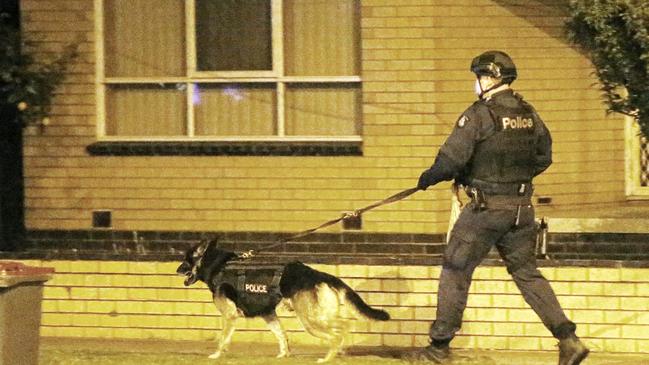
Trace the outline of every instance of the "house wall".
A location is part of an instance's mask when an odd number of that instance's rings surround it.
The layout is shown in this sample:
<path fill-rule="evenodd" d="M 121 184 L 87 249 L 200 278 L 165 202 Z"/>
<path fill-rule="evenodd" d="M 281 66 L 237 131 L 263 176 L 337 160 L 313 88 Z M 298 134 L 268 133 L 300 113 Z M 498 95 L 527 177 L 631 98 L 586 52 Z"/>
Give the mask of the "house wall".
<path fill-rule="evenodd" d="M 552 206 L 539 208 L 539 213 L 579 209 L 590 204 L 624 201 L 624 141 L 622 117 L 606 117 L 587 58 L 568 45 L 562 36 L 563 15 L 558 6 L 564 1 L 448 0 L 362 0 L 363 156 L 335 157 L 243 157 L 214 156 L 178 157 L 90 156 L 85 147 L 96 141 L 96 127 L 94 1 L 88 0 L 22 0 L 21 7 L 25 36 L 36 41 L 45 56 L 76 40 L 80 41 L 80 56 L 57 95 L 49 126 L 28 128 L 25 143 L 26 225 L 29 230 L 49 229 L 66 230 L 90 229 L 92 210 L 112 210 L 115 230 L 299 231 L 415 185 L 420 172 L 430 164 L 460 113 L 473 102 L 473 75 L 467 70 L 472 57 L 488 49 L 503 49 L 515 59 L 521 77 L 513 86 L 536 106 L 554 136 L 554 165 L 537 180 L 536 195 L 552 197 Z M 363 230 L 373 232 L 445 233 L 449 203 L 449 183 L 444 183 L 398 203 L 364 214 Z"/>
<path fill-rule="evenodd" d="M 181 278 L 174 274 L 178 263 L 166 262 L 32 260 L 23 262 L 32 266 L 54 267 L 57 273 L 45 285 L 43 297 L 41 335 L 49 337 L 79 337 L 190 340 L 213 340 L 220 334 L 220 318 L 211 300 L 211 292 L 201 283 L 185 288 Z M 577 324 L 577 333 L 591 349 L 604 352 L 649 353 L 649 313 L 645 310 L 649 295 L 649 269 L 624 267 L 545 267 L 540 270 L 549 279 L 567 316 Z M 362 298 L 371 305 L 387 310 L 393 318 L 387 322 L 357 321 L 345 342 L 354 346 L 422 346 L 426 344 L 429 325 L 435 317 L 436 297 L 440 267 L 360 265 L 312 265 L 313 267 L 338 276 L 358 291 Z M 525 302 L 503 266 L 481 266 L 475 272 L 462 328 L 452 345 L 457 348 L 531 350 L 556 351 L 556 341 Z M 234 342 L 277 342 L 260 318 L 238 321 Z M 293 313 L 280 310 L 279 315 L 291 343 L 325 345 L 312 336 L 307 335 Z"/>

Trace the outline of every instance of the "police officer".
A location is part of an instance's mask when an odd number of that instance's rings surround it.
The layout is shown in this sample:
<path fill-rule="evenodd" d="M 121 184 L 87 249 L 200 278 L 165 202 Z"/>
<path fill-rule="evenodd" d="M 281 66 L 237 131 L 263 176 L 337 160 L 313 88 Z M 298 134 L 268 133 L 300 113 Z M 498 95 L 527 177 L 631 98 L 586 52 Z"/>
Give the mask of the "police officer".
<path fill-rule="evenodd" d="M 589 351 L 575 335 L 576 326 L 565 315 L 550 285 L 537 268 L 535 260 L 535 239 L 536 231 L 532 201 L 532 179 L 551 165 L 551 135 L 534 109 L 509 87 L 517 76 L 517 70 L 511 58 L 502 51 L 488 51 L 473 59 L 470 70 L 476 75 L 475 90 L 479 99 L 460 116 L 452 132 L 440 149 L 433 165 L 422 173 L 417 186 L 423 191 L 441 181 L 455 179 L 456 184 L 462 184 L 472 200 L 462 211 L 453 229 L 444 256 L 438 291 L 437 316 L 430 329 L 430 345 L 406 356 L 409 360 L 428 361 L 441 363 L 449 357 L 449 344 L 460 328 L 473 272 L 494 245 L 503 259 L 510 274 L 527 302 L 559 342 L 559 365 L 577 365 L 586 357 Z"/>

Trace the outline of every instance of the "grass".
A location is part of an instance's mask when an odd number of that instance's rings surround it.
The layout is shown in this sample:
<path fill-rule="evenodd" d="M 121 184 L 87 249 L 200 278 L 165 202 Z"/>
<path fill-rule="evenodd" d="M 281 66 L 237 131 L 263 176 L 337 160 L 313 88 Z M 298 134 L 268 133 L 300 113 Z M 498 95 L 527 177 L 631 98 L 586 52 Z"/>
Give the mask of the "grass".
<path fill-rule="evenodd" d="M 208 365 L 222 364 L 235 365 L 281 365 L 316 364 L 317 359 L 325 353 L 301 353 L 285 359 L 277 359 L 271 355 L 263 354 L 262 355 L 235 353 L 228 354 L 222 358 L 217 360 L 208 359 L 207 354 L 187 353 L 174 354 L 166 352 L 162 353 L 128 352 L 122 353 L 92 350 L 67 350 L 46 349 L 41 351 L 39 365 L 79 365 L 83 364 L 102 365 L 122 365 L 177 364 Z M 347 356 L 335 359 L 331 364 L 350 365 L 390 365 L 405 364 L 401 360 L 372 356 Z"/>
<path fill-rule="evenodd" d="M 317 359 L 324 356 L 327 349 L 322 346 L 293 346 L 291 358 L 276 359 L 277 344 L 259 343 L 234 343 L 231 351 L 218 360 L 209 359 L 208 355 L 216 348 L 213 342 L 147 340 L 89 339 L 78 338 L 58 339 L 49 338 L 41 342 L 39 365 L 148 365 L 152 364 L 231 365 L 315 365 Z M 556 364 L 559 351 L 503 351 L 468 349 L 454 349 L 452 365 L 495 365 L 499 364 L 538 365 Z M 352 347 L 349 354 L 335 358 L 330 365 L 407 365 L 399 356 L 404 349 L 378 347 Z M 612 365 L 649 364 L 649 354 L 609 354 L 595 350 L 585 362 L 589 365 Z"/>

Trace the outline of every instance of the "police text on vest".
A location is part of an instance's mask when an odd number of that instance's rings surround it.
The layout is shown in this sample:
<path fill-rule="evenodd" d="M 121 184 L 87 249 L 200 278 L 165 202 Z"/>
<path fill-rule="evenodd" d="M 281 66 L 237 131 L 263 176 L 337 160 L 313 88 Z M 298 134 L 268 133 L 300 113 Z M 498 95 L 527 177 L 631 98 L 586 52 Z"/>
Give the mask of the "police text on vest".
<path fill-rule="evenodd" d="M 515 118 L 503 117 L 502 119 L 503 129 L 508 129 L 508 128 L 512 129 L 531 128 L 535 125 L 532 118 L 525 118 L 518 116 Z"/>
<path fill-rule="evenodd" d="M 261 284 L 245 284 L 245 290 L 246 292 L 255 293 L 264 293 L 264 294 L 268 293 L 267 285 Z"/>

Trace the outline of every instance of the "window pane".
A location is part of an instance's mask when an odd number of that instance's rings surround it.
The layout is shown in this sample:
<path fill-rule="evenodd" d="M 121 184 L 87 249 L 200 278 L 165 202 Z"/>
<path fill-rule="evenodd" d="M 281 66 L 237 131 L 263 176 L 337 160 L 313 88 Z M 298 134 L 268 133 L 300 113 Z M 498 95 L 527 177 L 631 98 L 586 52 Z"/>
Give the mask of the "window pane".
<path fill-rule="evenodd" d="M 196 0 L 196 31 L 197 69 L 202 71 L 267 70 L 272 70 L 271 23 L 271 13 L 270 0 Z"/>
<path fill-rule="evenodd" d="M 263 136 L 276 135 L 276 95 L 275 84 L 230 84 L 226 85 L 220 84 L 201 84 L 196 86 L 194 95 L 195 135 L 242 136 Z"/>
<path fill-rule="evenodd" d="M 185 84 L 175 84 L 159 85 L 112 85 L 107 88 L 106 99 L 106 134 L 116 136 L 175 136 L 186 135 L 186 89 Z"/>
<path fill-rule="evenodd" d="M 360 25 L 359 27 L 360 9 L 358 0 L 284 0 L 285 52 L 285 74 L 293 75 L 322 76 L 320 75 L 341 76 L 359 75 Z"/>
<path fill-rule="evenodd" d="M 105 38 L 105 59 L 107 76 L 181 76 L 185 74 L 185 48 L 184 39 L 185 25 L 183 0 L 105 0 L 104 4 L 105 22 L 104 30 Z"/>
<path fill-rule="evenodd" d="M 286 135 L 314 136 L 355 135 L 360 135 L 360 108 L 361 102 L 360 84 L 311 84 L 307 85 L 293 84 L 286 88 Z"/>

